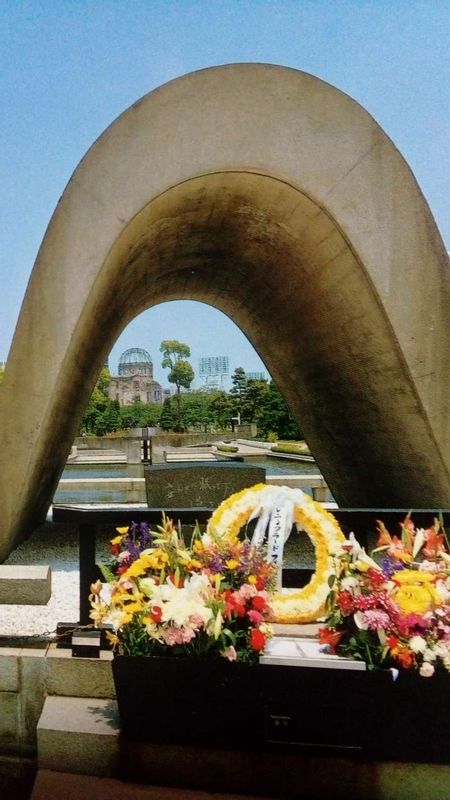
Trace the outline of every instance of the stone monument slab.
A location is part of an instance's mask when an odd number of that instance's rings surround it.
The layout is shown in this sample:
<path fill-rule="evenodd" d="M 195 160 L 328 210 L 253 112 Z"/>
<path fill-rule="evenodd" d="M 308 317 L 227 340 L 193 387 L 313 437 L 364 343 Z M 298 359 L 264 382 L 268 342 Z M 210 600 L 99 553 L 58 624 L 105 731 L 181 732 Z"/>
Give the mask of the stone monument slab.
<path fill-rule="evenodd" d="M 214 508 L 233 493 L 265 481 L 266 469 L 245 463 L 211 462 L 184 462 L 175 464 L 152 465 L 144 468 L 146 487 L 147 501 L 149 508 L 191 508 L 199 507 Z"/>

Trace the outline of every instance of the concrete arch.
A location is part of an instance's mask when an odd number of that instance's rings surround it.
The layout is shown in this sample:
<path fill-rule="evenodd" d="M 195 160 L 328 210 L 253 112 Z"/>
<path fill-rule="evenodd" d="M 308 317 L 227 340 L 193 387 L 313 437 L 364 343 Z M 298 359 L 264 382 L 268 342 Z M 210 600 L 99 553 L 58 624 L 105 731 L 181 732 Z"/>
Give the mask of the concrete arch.
<path fill-rule="evenodd" d="M 2 450 L 1 455 L 1 557 L 42 518 L 51 499 L 80 418 L 102 362 L 122 328 L 142 309 L 171 298 L 200 299 L 229 314 L 254 344 L 301 423 L 329 485 L 341 506 L 448 506 L 450 481 L 449 383 L 450 270 L 447 253 L 427 205 L 406 162 L 370 115 L 348 96 L 309 74 L 259 63 L 216 67 L 184 76 L 147 95 L 116 120 L 93 145 L 75 171 L 53 215 L 34 266 L 13 341 L 1 393 Z"/>

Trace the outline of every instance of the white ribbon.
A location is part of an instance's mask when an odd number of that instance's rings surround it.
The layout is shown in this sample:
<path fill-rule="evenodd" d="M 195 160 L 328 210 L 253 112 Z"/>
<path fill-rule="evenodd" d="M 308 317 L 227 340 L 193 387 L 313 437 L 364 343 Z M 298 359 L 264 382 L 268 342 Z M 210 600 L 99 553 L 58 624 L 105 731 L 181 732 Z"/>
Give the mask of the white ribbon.
<path fill-rule="evenodd" d="M 276 583 L 276 589 L 282 589 L 282 572 L 284 544 L 289 537 L 294 521 L 294 504 L 291 499 L 287 497 L 285 493 L 281 492 L 266 497 L 259 506 L 252 514 L 249 520 L 258 519 L 252 539 L 252 543 L 257 546 L 261 546 L 267 534 L 268 544 L 268 560 L 277 567 Z"/>

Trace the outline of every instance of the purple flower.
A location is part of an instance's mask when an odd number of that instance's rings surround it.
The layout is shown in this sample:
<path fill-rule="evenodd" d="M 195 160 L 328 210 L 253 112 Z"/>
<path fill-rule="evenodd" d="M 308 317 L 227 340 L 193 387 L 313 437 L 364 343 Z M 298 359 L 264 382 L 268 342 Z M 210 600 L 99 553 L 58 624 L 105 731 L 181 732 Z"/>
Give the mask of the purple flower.
<path fill-rule="evenodd" d="M 387 579 L 390 579 L 395 572 L 404 569 L 404 565 L 400 563 L 394 562 L 389 558 L 384 558 L 381 563 L 382 572 Z"/>

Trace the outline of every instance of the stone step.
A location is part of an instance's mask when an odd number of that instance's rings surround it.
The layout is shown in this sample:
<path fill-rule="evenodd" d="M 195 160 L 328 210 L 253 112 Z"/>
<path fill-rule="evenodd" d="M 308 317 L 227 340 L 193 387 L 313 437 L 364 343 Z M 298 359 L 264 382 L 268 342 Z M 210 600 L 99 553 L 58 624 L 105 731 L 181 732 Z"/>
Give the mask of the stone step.
<path fill-rule="evenodd" d="M 216 461 L 215 456 L 211 453 L 196 453 L 192 454 L 184 453 L 166 453 L 166 463 L 189 462 Z"/>
<path fill-rule="evenodd" d="M 50 566 L 8 565 L 1 564 L 0 569 L 0 604 L 27 605 L 46 605 L 51 595 L 51 571 Z"/>
<path fill-rule="evenodd" d="M 107 699 L 115 699 L 115 692 L 111 666 L 113 655 L 111 651 L 101 650 L 99 658 L 78 658 L 72 657 L 71 649 L 58 648 L 53 643 L 47 650 L 47 665 L 46 688 L 47 694 L 72 697 L 85 697 Z"/>
<path fill-rule="evenodd" d="M 119 756 L 119 725 L 117 703 L 111 699 L 76 697 L 47 696 L 37 727 L 38 769 L 42 769 L 98 776 L 117 776 Z"/>

